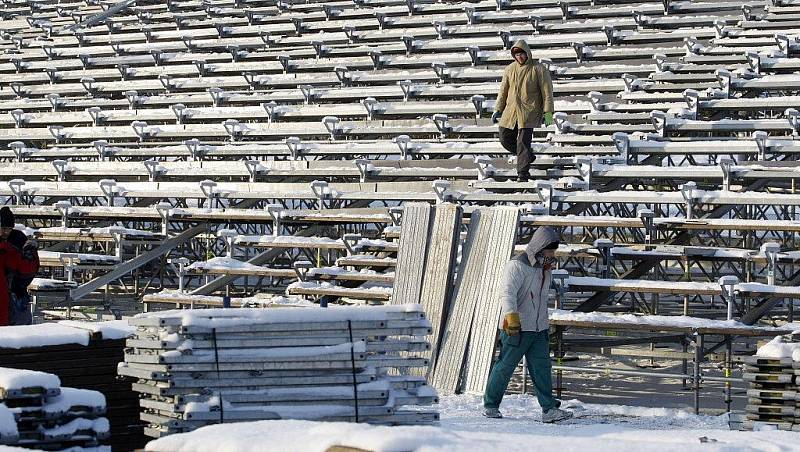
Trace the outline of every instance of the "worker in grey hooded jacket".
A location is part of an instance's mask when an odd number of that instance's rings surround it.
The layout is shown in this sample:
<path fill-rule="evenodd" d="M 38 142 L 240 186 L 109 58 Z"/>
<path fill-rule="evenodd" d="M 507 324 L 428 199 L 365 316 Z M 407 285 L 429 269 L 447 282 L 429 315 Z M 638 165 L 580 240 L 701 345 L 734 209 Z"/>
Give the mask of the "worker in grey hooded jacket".
<path fill-rule="evenodd" d="M 543 412 L 542 417 L 543 422 L 555 422 L 572 417 L 572 413 L 558 409 L 560 402 L 553 398 L 549 342 L 548 298 L 552 277 L 552 267 L 555 262 L 555 251 L 559 243 L 559 235 L 552 227 L 546 226 L 537 229 L 526 247 L 525 252 L 511 259 L 506 265 L 499 295 L 502 303 L 501 334 L 502 347 L 499 360 L 492 369 L 484 397 L 484 415 L 493 418 L 502 418 L 499 406 L 514 370 L 524 356 L 527 360 L 527 366 L 534 383 L 538 400 Z"/>
<path fill-rule="evenodd" d="M 523 182 L 528 181 L 530 174 L 530 166 L 535 158 L 531 147 L 533 128 L 538 127 L 544 122 L 548 126 L 553 123 L 554 104 L 552 83 L 548 69 L 533 58 L 530 48 L 524 40 L 519 40 L 511 47 L 511 54 L 514 60 L 504 71 L 492 117 L 493 122 L 499 122 L 499 136 L 502 146 L 517 157 L 517 180 Z"/>

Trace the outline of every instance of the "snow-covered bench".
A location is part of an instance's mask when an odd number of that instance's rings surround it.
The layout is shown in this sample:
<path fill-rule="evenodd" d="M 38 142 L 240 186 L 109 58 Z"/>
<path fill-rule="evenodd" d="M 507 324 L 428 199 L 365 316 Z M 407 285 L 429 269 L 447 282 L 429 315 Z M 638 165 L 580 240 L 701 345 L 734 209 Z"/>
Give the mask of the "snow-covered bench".
<path fill-rule="evenodd" d="M 301 295 L 316 298 L 326 296 L 360 300 L 388 302 L 391 299 L 392 287 L 376 286 L 365 288 L 359 287 L 353 288 L 337 286 L 327 282 L 297 282 L 287 286 L 286 293 L 289 295 Z"/>

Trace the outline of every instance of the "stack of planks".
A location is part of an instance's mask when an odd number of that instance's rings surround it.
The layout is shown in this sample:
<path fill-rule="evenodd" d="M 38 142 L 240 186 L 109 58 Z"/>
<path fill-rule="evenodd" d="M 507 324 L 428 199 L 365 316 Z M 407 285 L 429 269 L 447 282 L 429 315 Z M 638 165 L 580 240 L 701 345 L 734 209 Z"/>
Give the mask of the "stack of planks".
<path fill-rule="evenodd" d="M 20 369 L 0 368 L 0 439 L 0 443 L 43 450 L 61 450 L 69 448 L 97 447 L 110 436 L 110 426 L 108 420 L 103 416 L 107 410 L 104 395 L 96 391 L 63 387 L 58 377 L 52 374 Z"/>
<path fill-rule="evenodd" d="M 64 385 L 98 391 L 104 395 L 108 408 L 107 418 L 110 423 L 112 436 L 108 442 L 114 449 L 124 450 L 143 447 L 148 439 L 143 434 L 143 424 L 138 418 L 138 394 L 132 391 L 130 381 L 121 381 L 117 373 L 117 365 L 123 360 L 126 331 L 118 328 L 120 321 L 112 322 L 70 322 L 66 324 L 41 324 L 26 326 L 5 327 L 0 335 L 0 366 L 51 373 L 57 376 Z"/>
<path fill-rule="evenodd" d="M 444 323 L 448 311 L 458 247 L 460 240 L 459 234 L 462 216 L 462 208 L 456 204 L 444 203 L 433 206 L 427 203 L 406 203 L 403 210 L 400 237 L 391 304 L 420 303 L 427 314 L 432 326 L 431 349 L 423 355 L 429 359 L 429 365 L 424 374 L 429 375 L 435 364 Z"/>
<path fill-rule="evenodd" d="M 442 337 L 435 369 L 430 377 L 433 386 L 442 394 L 451 394 L 459 392 L 483 393 L 494 356 L 501 306 L 497 293 L 505 264 L 511 256 L 516 239 L 519 211 L 516 207 L 477 208 L 471 215 L 468 233 L 463 245 L 451 305 Z"/>
<path fill-rule="evenodd" d="M 800 372 L 800 361 L 796 361 L 791 357 L 752 356 L 744 358 L 745 367 L 743 377 L 748 384 L 747 395 L 748 399 L 741 425 L 741 429 L 748 430 L 757 430 L 763 427 L 795 431 L 800 431 L 800 392 L 798 391 L 797 376 Z M 800 335 L 787 335 L 791 343 L 800 342 Z"/>
<path fill-rule="evenodd" d="M 153 437 L 188 431 L 210 424 L 273 419 L 295 419 L 362 422 L 393 425 L 428 424 L 438 421 L 438 413 L 417 408 L 436 403 L 437 395 L 421 376 L 408 375 L 408 369 L 427 367 L 428 360 L 418 355 L 431 348 L 426 339 L 432 328 L 419 304 L 393 306 L 265 309 L 221 309 L 169 311 L 141 315 L 129 321 L 138 328 L 136 336 L 128 340 L 125 361 L 119 368 L 119 374 L 140 379 L 132 387 L 141 394 L 141 419 L 149 424 L 144 433 Z"/>

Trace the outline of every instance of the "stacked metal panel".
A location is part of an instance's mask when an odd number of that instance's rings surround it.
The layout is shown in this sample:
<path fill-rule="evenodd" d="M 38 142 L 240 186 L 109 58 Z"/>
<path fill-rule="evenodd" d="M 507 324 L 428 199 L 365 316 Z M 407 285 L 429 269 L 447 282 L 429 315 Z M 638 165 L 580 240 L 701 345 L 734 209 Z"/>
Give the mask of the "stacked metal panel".
<path fill-rule="evenodd" d="M 148 438 L 143 436 L 143 424 L 138 418 L 138 394 L 132 391 L 129 380 L 122 382 L 117 374 L 117 365 L 124 357 L 125 339 L 103 339 L 92 336 L 88 345 L 74 344 L 53 345 L 21 348 L 0 348 L 0 366 L 12 367 L 50 373 L 58 376 L 63 385 L 98 391 L 105 396 L 108 411 L 106 416 L 111 426 L 112 436 L 108 442 L 113 448 L 143 448 Z"/>
<path fill-rule="evenodd" d="M 111 436 L 109 422 L 104 416 L 106 408 L 104 395 L 96 391 L 60 387 L 60 381 L 56 375 L 18 369 L 0 368 L 0 402 L 4 412 L 0 416 L 3 421 L 8 421 L 6 409 L 12 414 L 16 429 L 16 435 L 13 427 L 3 422 L 0 443 L 43 450 L 61 450 L 69 448 L 97 447 Z"/>
<path fill-rule="evenodd" d="M 119 367 L 119 374 L 139 379 L 132 387 L 141 394 L 141 419 L 149 424 L 144 433 L 154 437 L 189 431 L 210 424 L 273 419 L 297 419 L 360 422 L 393 425 L 428 424 L 438 421 L 437 412 L 421 408 L 437 402 L 437 395 L 421 376 L 406 375 L 409 369 L 427 367 L 428 360 L 418 355 L 429 350 L 428 336 L 432 330 L 420 304 L 398 306 L 170 311 L 137 317 L 130 322 L 138 328 L 137 335 L 129 340 L 124 362 Z"/>
<path fill-rule="evenodd" d="M 784 430 L 800 431 L 800 392 L 798 392 L 797 377 L 800 372 L 800 362 L 795 362 L 791 357 L 775 358 L 768 358 L 756 356 L 752 356 L 744 359 L 746 366 L 742 377 L 748 384 L 747 396 L 748 400 L 740 427 L 745 430 L 753 430 L 765 426 L 769 426 Z"/>

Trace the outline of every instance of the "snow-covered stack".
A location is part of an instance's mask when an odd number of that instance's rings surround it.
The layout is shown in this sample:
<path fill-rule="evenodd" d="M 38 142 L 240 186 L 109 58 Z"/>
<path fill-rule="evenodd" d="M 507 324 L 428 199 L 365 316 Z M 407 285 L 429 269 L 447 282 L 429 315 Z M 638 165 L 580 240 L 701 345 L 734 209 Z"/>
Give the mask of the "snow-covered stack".
<path fill-rule="evenodd" d="M 42 450 L 59 450 L 75 447 L 96 447 L 111 434 L 109 424 L 105 417 L 106 403 L 104 395 L 97 391 L 60 387 L 60 381 L 57 376 L 42 372 L 0 367 L 0 443 L 34 448 Z"/>
<path fill-rule="evenodd" d="M 771 426 L 783 430 L 800 431 L 800 392 L 798 392 L 797 377 L 800 372 L 800 333 L 777 337 L 759 349 L 755 356 L 745 358 L 744 380 L 748 382 L 748 402 L 742 428 L 748 430 L 758 429 L 763 426 Z"/>
<path fill-rule="evenodd" d="M 419 304 L 363 307 L 181 310 L 143 314 L 130 320 L 138 329 L 136 337 L 129 339 L 124 362 L 119 365 L 119 374 L 139 378 L 133 389 L 143 394 L 141 418 L 151 425 L 144 432 L 153 437 L 192 430 L 210 424 L 269 419 L 295 419 L 364 422 L 382 424 L 428 424 L 439 420 L 436 412 L 419 408 L 437 402 L 436 392 L 426 384 L 424 377 L 406 375 L 409 368 L 426 368 L 427 360 L 414 355 L 429 349 L 426 337 L 432 329 Z"/>

